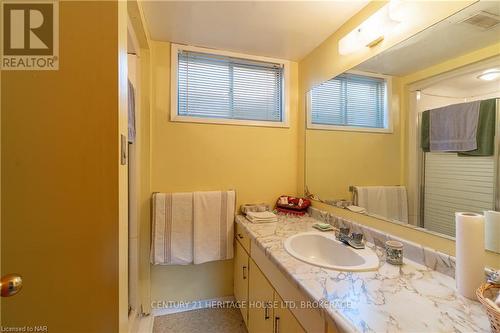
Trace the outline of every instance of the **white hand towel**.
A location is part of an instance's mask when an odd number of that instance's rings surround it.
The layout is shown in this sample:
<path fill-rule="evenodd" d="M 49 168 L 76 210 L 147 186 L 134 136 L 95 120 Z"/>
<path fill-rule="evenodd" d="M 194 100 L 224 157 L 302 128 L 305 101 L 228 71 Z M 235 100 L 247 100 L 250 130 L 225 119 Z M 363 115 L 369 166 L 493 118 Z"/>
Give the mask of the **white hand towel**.
<path fill-rule="evenodd" d="M 153 236 L 153 240 L 151 252 L 151 261 L 153 264 L 170 265 L 187 265 L 193 263 L 193 193 L 155 193 L 153 196 L 153 225 L 152 230 Z"/>
<path fill-rule="evenodd" d="M 212 191 L 208 192 L 194 192 L 194 216 L 194 241 L 193 246 L 194 264 L 199 264 L 212 261 L 229 259 L 233 258 L 233 244 L 232 240 L 234 232 L 235 191 Z"/>
<path fill-rule="evenodd" d="M 255 223 L 269 223 L 278 222 L 277 216 L 276 218 L 265 219 L 261 219 L 249 217 L 248 216 L 246 217 L 250 222 Z"/>
<path fill-rule="evenodd" d="M 367 213 L 373 215 L 392 220 L 408 223 L 408 208 L 406 188 L 403 186 L 356 186 L 357 196 L 357 206 L 365 208 Z"/>
<path fill-rule="evenodd" d="M 274 219 L 277 217 L 274 213 L 266 211 L 267 212 L 248 212 L 247 215 L 248 216 L 252 218 L 261 219 Z"/>

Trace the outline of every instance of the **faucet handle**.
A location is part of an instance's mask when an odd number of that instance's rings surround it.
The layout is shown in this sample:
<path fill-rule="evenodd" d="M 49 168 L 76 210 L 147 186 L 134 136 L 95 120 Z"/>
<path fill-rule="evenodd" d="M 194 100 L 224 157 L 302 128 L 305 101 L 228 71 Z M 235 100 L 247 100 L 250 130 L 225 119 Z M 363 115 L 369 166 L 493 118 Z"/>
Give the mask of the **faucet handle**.
<path fill-rule="evenodd" d="M 340 236 L 344 236 L 348 237 L 349 236 L 350 228 L 348 227 L 341 227 L 340 226 L 339 231 Z"/>
<path fill-rule="evenodd" d="M 342 242 L 346 243 L 349 238 L 349 234 L 350 228 L 348 227 L 339 227 L 339 230 L 337 234 L 336 235 L 337 240 L 341 241 Z"/>
<path fill-rule="evenodd" d="M 357 242 L 361 243 L 363 240 L 363 234 L 361 233 L 354 233 L 354 231 L 351 235 L 351 239 L 355 241 L 356 242 Z"/>

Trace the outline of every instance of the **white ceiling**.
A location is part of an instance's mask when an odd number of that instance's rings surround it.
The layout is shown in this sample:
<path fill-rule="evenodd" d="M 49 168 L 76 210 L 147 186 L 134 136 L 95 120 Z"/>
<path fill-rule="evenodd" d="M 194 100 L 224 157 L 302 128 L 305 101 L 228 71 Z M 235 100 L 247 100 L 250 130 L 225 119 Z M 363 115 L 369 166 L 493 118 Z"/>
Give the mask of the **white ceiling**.
<path fill-rule="evenodd" d="M 356 70 L 400 76 L 406 75 L 481 48 L 496 43 L 500 41 L 500 24 L 488 30 L 484 30 L 475 26 L 462 22 L 466 19 L 481 11 L 485 11 L 491 14 L 500 15 L 500 1 L 480 1 L 418 34 L 406 40 L 357 66 Z"/>
<path fill-rule="evenodd" d="M 150 35 L 153 40 L 165 41 L 238 52 L 248 54 L 298 61 L 304 57 L 334 32 L 345 22 L 367 4 L 367 0 L 357 1 L 141 1 Z"/>
<path fill-rule="evenodd" d="M 490 81 L 486 81 L 478 79 L 478 76 L 486 70 L 496 69 L 500 69 L 500 58 L 496 58 L 499 60 L 483 66 L 479 69 L 475 69 L 469 72 L 458 75 L 439 82 L 434 85 L 427 87 L 422 91 L 426 93 L 443 96 L 458 97 L 465 97 L 469 98 L 477 96 L 496 94 L 500 93 L 500 78 Z"/>

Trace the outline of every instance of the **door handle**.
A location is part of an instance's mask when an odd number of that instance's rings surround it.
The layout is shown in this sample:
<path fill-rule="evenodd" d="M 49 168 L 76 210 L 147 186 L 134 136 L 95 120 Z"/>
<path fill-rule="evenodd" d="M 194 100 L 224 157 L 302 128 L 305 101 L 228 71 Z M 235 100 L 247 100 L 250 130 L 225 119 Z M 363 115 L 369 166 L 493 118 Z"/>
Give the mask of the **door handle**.
<path fill-rule="evenodd" d="M 274 324 L 275 333 L 279 333 L 280 328 L 279 327 L 279 323 L 280 317 L 276 316 L 275 319 L 275 326 Z"/>
<path fill-rule="evenodd" d="M 265 318 L 263 319 L 267 320 L 270 319 L 269 312 L 269 307 L 270 305 L 267 301 L 264 306 L 264 316 Z"/>
<path fill-rule="evenodd" d="M 242 268 L 243 272 L 242 271 L 243 275 L 243 279 L 246 279 L 247 277 L 246 270 L 247 272 L 247 266 L 243 266 Z"/>
<path fill-rule="evenodd" d="M 12 296 L 16 294 L 21 290 L 23 285 L 22 278 L 20 275 L 16 274 L 9 274 L 0 278 L 0 296 L 3 297 L 8 297 Z"/>

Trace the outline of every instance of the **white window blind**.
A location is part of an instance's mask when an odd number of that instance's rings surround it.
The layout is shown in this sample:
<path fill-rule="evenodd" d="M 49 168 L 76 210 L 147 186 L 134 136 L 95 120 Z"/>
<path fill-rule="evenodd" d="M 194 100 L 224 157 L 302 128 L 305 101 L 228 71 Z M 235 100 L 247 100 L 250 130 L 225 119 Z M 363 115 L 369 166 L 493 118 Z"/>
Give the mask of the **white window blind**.
<path fill-rule="evenodd" d="M 386 101 L 387 87 L 385 79 L 346 73 L 338 76 L 312 89 L 311 94 L 311 119 L 313 124 L 360 127 L 371 128 L 387 128 L 387 105 Z"/>
<path fill-rule="evenodd" d="M 281 122 L 283 118 L 283 68 L 282 64 L 263 62 L 205 53 L 182 50 L 178 54 L 178 115 L 196 117 L 266 121 Z"/>
<path fill-rule="evenodd" d="M 480 157 L 465 157 L 459 156 L 455 153 L 432 153 L 425 153 L 424 194 L 424 227 L 433 231 L 455 237 L 455 212 L 462 211 L 481 213 L 485 210 L 494 210 L 495 193 L 494 182 L 494 156 Z"/>

